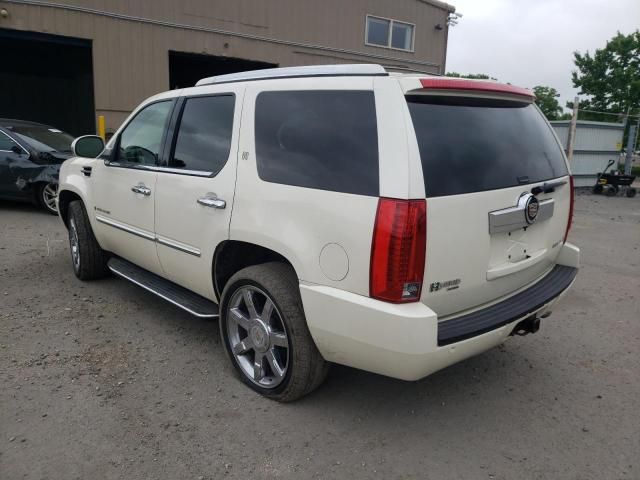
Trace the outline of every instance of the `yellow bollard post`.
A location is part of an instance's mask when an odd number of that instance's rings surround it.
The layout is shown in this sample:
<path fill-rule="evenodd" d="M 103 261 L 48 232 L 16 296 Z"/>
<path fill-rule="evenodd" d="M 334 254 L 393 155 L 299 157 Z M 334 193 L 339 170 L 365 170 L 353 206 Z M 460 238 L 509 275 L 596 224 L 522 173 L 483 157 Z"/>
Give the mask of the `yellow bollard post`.
<path fill-rule="evenodd" d="M 103 115 L 99 115 L 98 118 L 98 136 L 99 136 L 104 140 L 106 140 L 106 135 L 105 118 Z"/>

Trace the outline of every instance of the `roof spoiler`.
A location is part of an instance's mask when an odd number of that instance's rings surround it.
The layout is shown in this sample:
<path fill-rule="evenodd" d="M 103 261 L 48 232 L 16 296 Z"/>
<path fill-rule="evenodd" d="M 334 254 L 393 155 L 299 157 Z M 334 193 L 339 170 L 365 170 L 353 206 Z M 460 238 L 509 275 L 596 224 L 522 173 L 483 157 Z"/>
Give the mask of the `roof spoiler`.
<path fill-rule="evenodd" d="M 424 78 L 419 80 L 423 88 L 435 90 L 460 90 L 480 92 L 486 92 L 503 94 L 507 94 L 524 97 L 530 100 L 535 100 L 535 96 L 532 91 L 524 88 L 492 81 L 451 78 L 437 77 L 439 78 Z"/>

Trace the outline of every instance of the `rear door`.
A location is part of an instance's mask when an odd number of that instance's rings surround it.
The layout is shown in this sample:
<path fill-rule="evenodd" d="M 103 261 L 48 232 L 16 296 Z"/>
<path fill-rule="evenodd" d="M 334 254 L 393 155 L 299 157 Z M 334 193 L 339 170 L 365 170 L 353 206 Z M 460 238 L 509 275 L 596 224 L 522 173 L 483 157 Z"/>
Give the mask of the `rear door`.
<path fill-rule="evenodd" d="M 159 169 L 156 187 L 156 223 L 155 230 L 158 254 L 165 277 L 201 295 L 214 300 L 212 267 L 214 253 L 218 244 L 228 239 L 236 179 L 237 148 L 242 100 L 243 87 L 236 84 L 224 88 L 214 87 L 210 93 L 183 97 L 177 107 L 175 124 L 171 141 L 167 142 L 168 156 L 168 165 Z"/>
<path fill-rule="evenodd" d="M 552 266 L 563 242 L 568 219 L 571 191 L 565 157 L 552 129 L 530 98 L 506 94 L 458 91 L 447 92 L 418 89 L 406 93 L 406 98 L 416 138 L 424 178 L 427 201 L 427 256 L 422 300 L 442 317 L 486 305 L 527 286 L 547 272 Z"/>

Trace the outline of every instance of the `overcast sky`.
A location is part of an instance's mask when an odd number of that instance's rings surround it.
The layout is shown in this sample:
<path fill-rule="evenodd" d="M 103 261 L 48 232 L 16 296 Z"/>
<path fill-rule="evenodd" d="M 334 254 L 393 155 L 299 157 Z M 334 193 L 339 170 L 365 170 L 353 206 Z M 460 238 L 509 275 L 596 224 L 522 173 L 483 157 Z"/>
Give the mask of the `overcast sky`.
<path fill-rule="evenodd" d="M 484 73 L 503 81 L 530 88 L 536 85 L 546 85 L 556 88 L 561 94 L 561 106 L 577 92 L 572 87 L 571 72 L 574 68 L 572 52 L 576 51 L 593 53 L 595 49 L 604 47 L 607 41 L 619 31 L 626 34 L 640 28 L 640 0 L 446 0 L 463 15 L 458 24 L 450 29 L 447 59 L 447 71 L 456 71 L 462 73 Z"/>

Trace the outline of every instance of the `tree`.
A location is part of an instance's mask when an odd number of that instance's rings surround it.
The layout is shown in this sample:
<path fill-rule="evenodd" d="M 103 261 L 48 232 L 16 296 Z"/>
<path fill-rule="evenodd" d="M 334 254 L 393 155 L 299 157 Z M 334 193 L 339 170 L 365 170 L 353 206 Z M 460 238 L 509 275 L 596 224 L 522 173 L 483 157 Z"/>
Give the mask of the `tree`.
<path fill-rule="evenodd" d="M 488 75 L 484 74 L 461 74 L 457 72 L 448 72 L 445 76 L 458 78 L 479 79 L 484 79 L 497 80 L 497 79 Z"/>
<path fill-rule="evenodd" d="M 536 103 L 548 120 L 558 120 L 562 113 L 562 109 L 557 99 L 561 96 L 560 95 L 555 88 L 546 86 L 534 86 L 533 91 L 536 97 Z"/>
<path fill-rule="evenodd" d="M 640 30 L 627 35 L 619 33 L 609 40 L 604 48 L 596 50 L 594 54 L 574 52 L 574 62 L 577 69 L 571 73 L 574 87 L 579 88 L 579 94 L 588 96 L 580 101 L 579 108 L 617 114 L 627 114 L 638 115 L 640 111 Z M 619 121 L 619 117 L 583 112 L 579 118 L 604 121 Z M 572 109 L 573 103 L 569 102 L 567 106 Z"/>

